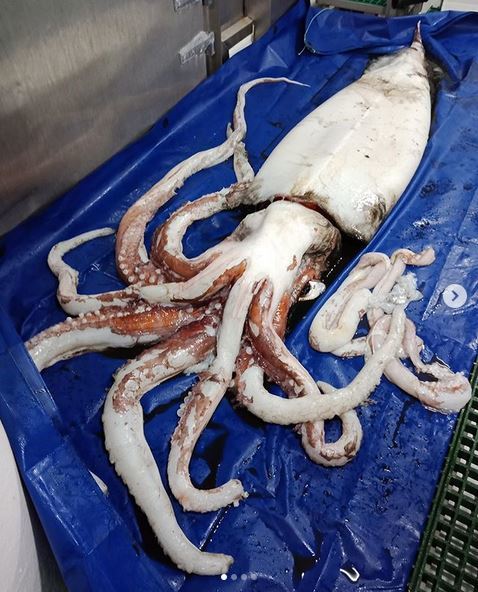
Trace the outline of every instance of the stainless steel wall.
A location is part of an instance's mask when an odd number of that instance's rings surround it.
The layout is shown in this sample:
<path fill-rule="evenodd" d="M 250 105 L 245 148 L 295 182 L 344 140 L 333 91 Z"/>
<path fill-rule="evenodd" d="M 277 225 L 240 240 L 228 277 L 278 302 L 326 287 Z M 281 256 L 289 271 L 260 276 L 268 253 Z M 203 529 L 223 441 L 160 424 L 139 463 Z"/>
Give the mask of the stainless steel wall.
<path fill-rule="evenodd" d="M 255 23 L 256 38 L 262 36 L 266 31 L 279 17 L 283 15 L 286 10 L 294 4 L 296 0 L 245 0 L 245 12 Z"/>
<path fill-rule="evenodd" d="M 117 151 L 143 132 L 181 97 L 206 76 L 205 56 L 197 57 L 181 66 L 177 52 L 208 24 L 220 36 L 220 25 L 228 25 L 246 15 L 254 19 L 257 39 L 295 0 L 215 0 L 209 13 L 199 0 L 52 0 L 0 0 L 0 235 L 44 204 L 58 196 Z M 179 11 L 175 11 L 174 4 L 191 4 Z M 218 64 L 209 62 L 210 71 Z"/>
<path fill-rule="evenodd" d="M 3 0 L 0 5 L 0 233 L 12 226 L 42 204 L 56 197 L 147 128 L 206 74 L 204 55 L 180 66 L 177 51 L 203 27 L 203 10 L 200 3 L 176 13 L 171 0 Z"/>
<path fill-rule="evenodd" d="M 221 25 L 228 26 L 234 22 L 238 20 L 244 16 L 244 0 L 224 0 L 218 3 Z"/>

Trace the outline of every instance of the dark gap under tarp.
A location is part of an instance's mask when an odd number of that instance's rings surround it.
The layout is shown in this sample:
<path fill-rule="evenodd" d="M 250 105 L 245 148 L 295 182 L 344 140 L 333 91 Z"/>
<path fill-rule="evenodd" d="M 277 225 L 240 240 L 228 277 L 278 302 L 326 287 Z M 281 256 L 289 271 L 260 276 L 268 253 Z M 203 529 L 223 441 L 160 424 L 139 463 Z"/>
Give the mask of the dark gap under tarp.
<path fill-rule="evenodd" d="M 306 88 L 283 84 L 258 86 L 247 95 L 247 149 L 255 171 L 286 132 L 316 106 L 362 74 L 371 54 L 388 52 L 410 42 L 417 17 L 389 20 L 331 10 L 308 9 L 301 1 L 258 42 L 233 58 L 161 118 L 149 133 L 111 159 L 50 207 L 13 230 L 1 240 L 0 389 L 0 416 L 11 441 L 19 467 L 70 591 L 293 591 L 404 590 L 409 576 L 456 418 L 431 412 L 384 380 L 360 413 L 365 438 L 358 456 L 343 468 L 328 469 L 314 465 L 306 456 L 293 429 L 263 424 L 225 398 L 198 444 L 191 468 L 195 483 L 210 486 L 234 476 L 241 479 L 250 496 L 237 507 L 204 515 L 182 512 L 174 501 L 179 522 L 193 542 L 208 550 L 232 554 L 236 558 L 227 578 L 186 576 L 166 560 L 144 518 L 110 464 L 103 443 L 101 409 L 114 372 L 129 355 L 89 354 L 52 366 L 40 378 L 21 342 L 65 317 L 55 299 L 56 283 L 45 262 L 53 243 L 104 225 L 116 227 L 127 208 L 179 161 L 190 154 L 223 141 L 240 84 L 257 76 L 285 76 L 311 85 Z M 478 16 L 435 12 L 422 18 L 422 33 L 427 51 L 445 70 L 436 101 L 432 133 L 423 162 L 409 188 L 367 249 L 390 253 L 399 246 L 419 250 L 431 244 L 438 258 L 432 266 L 415 270 L 424 298 L 407 309 L 428 347 L 424 357 L 435 355 L 468 374 L 477 351 L 478 211 Z M 144 396 L 145 432 L 166 483 L 166 459 L 181 397 L 194 378 L 181 376 Z M 355 262 L 351 262 L 292 330 L 287 343 L 312 374 L 337 386 L 347 384 L 361 365 L 361 360 L 341 360 L 312 351 L 306 337 L 313 314 Z M 80 270 L 80 291 L 88 293 L 120 287 L 114 266 L 113 236 L 93 241 L 69 254 L 66 260 Z M 147 244 L 155 227 L 183 202 L 228 185 L 235 180 L 231 160 L 192 177 L 148 227 Z M 237 210 L 194 225 L 186 240 L 186 253 L 198 253 L 230 233 L 244 214 Z M 460 284 L 468 292 L 465 304 L 459 308 L 448 308 L 441 295 L 449 284 Z M 108 485 L 109 495 L 105 498 L 90 475 L 90 469 Z M 340 568 L 360 574 L 355 584 Z M 337 433 L 338 426 L 331 421 L 330 433 Z"/>

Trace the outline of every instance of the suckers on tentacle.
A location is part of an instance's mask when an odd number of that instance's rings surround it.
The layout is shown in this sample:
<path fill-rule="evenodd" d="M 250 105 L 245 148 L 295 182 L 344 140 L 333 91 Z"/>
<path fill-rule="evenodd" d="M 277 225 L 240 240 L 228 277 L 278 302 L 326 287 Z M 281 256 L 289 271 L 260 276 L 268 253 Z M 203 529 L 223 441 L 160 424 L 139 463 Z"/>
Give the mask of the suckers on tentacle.
<path fill-rule="evenodd" d="M 75 319 L 70 318 L 39 333 L 27 342 L 26 346 L 39 371 L 59 361 L 90 351 L 100 351 L 110 348 L 131 348 L 138 344 L 150 344 L 170 336 L 181 327 L 201 318 L 206 314 L 208 307 L 194 308 L 181 308 L 158 306 L 152 306 L 146 303 L 139 303 L 139 305 L 124 307 L 111 307 L 83 315 Z"/>

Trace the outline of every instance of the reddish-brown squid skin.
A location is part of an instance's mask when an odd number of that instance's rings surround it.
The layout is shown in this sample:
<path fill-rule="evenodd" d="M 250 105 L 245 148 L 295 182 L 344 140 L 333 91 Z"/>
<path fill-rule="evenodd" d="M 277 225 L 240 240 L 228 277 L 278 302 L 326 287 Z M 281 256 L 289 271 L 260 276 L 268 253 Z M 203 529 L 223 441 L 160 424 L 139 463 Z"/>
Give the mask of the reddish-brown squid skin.
<path fill-rule="evenodd" d="M 144 433 L 143 411 L 140 402 L 141 396 L 151 388 L 188 369 L 191 365 L 202 361 L 207 354 L 214 349 L 218 315 L 212 314 L 181 329 L 172 337 L 160 344 L 151 348 L 126 364 L 116 372 L 114 383 L 107 396 L 102 419 L 105 433 L 105 445 L 115 469 L 145 514 L 160 544 L 165 552 L 180 569 L 202 575 L 216 575 L 226 572 L 233 560 L 231 556 L 203 551 L 194 546 L 181 529 L 177 521 L 168 495 L 162 482 L 161 476 Z"/>
<path fill-rule="evenodd" d="M 179 328 L 201 318 L 206 313 L 206 306 L 194 307 L 182 307 L 154 305 L 149 305 L 142 302 L 133 306 L 123 307 L 106 307 L 97 312 L 87 313 L 76 318 L 70 318 L 38 334 L 26 343 L 31 345 L 40 341 L 48 334 L 55 334 L 77 330 L 109 328 L 114 333 L 121 335 L 137 335 L 154 334 L 160 338 L 167 337 Z"/>
<path fill-rule="evenodd" d="M 155 371 L 156 367 L 170 368 L 174 372 L 177 368 L 171 365 L 171 359 L 176 351 L 192 357 L 192 365 L 199 363 L 215 350 L 216 336 L 214 332 L 206 330 L 206 326 L 216 329 L 219 319 L 219 315 L 206 315 L 200 320 L 182 327 L 173 335 L 164 341 L 147 349 L 135 358 L 135 368 L 123 376 L 115 391 L 113 398 L 113 407 L 116 412 L 120 413 L 138 402 L 143 394 L 149 390 L 157 382 L 158 377 Z M 130 392 L 125 387 L 130 380 L 135 381 L 140 378 L 138 389 Z"/>
<path fill-rule="evenodd" d="M 190 210 L 194 210 L 197 206 L 197 202 L 187 204 L 180 209 L 172 214 L 170 218 L 160 227 L 156 231 L 153 237 L 151 252 L 151 259 L 156 266 L 164 266 L 182 278 L 187 279 L 191 278 L 210 264 L 215 257 L 200 257 L 199 261 L 193 261 L 176 255 L 167 248 L 169 228 L 178 216 Z M 193 223 L 189 218 L 184 225 L 188 227 Z"/>
<path fill-rule="evenodd" d="M 272 328 L 282 340 L 286 331 L 288 316 L 291 307 L 296 303 L 307 284 L 312 281 L 319 279 L 325 267 L 324 259 L 319 260 L 306 255 L 301 263 L 298 276 L 291 291 L 285 293 L 280 300 L 272 319 Z M 242 347 L 236 363 L 236 378 L 235 382 L 236 398 L 240 403 L 244 400 L 241 396 L 242 390 L 241 375 L 251 364 L 258 363 L 267 374 L 271 365 L 267 362 L 267 354 L 261 355 L 260 351 L 267 352 L 267 344 L 262 343 L 258 348 L 260 335 L 256 337 L 252 331 L 247 327 L 245 342 Z M 252 300 L 249 315 L 254 324 L 262 329 L 264 325 L 263 312 L 259 304 L 260 292 Z M 260 290 L 269 288 L 265 282 Z M 271 369 L 271 378 L 275 372 Z M 251 344 L 254 348 L 250 348 L 247 344 Z"/>
<path fill-rule="evenodd" d="M 291 367 L 281 362 L 283 358 L 282 353 L 285 347 L 282 340 L 285 332 L 285 325 L 290 306 L 299 295 L 302 288 L 307 282 L 320 277 L 320 270 L 326 267 L 324 258 L 320 264 L 316 261 L 314 267 L 310 266 L 303 271 L 294 293 L 290 296 L 288 303 L 285 294 L 274 316 L 275 325 L 281 330 L 280 334 L 269 320 L 272 297 L 272 287 L 265 281 L 253 299 L 249 313 L 248 336 L 258 362 L 270 379 L 277 383 L 292 398 L 299 394 L 295 389 L 299 388 L 301 383 L 301 376 L 295 373 Z"/>
<path fill-rule="evenodd" d="M 300 373 L 295 376 L 288 364 L 281 364 L 281 351 L 277 351 L 278 341 L 282 342 L 285 332 L 288 313 L 292 304 L 296 302 L 307 283 L 319 279 L 325 265 L 323 261 L 302 261 L 300 274 L 290 294 L 284 294 L 272 318 L 272 324 L 270 320 L 271 290 L 265 281 L 251 304 L 250 315 L 251 323 L 259 329 L 253 332 L 249 327 L 248 336 L 251 347 L 244 343 L 236 363 L 236 389 L 238 402 L 247 406 L 247 398 L 242 395 L 243 387 L 241 376 L 252 364 L 257 363 L 276 383 L 280 384 L 289 397 L 296 397 L 298 393 L 294 389 L 301 381 Z M 295 427 L 302 436 L 302 443 L 308 455 L 314 462 L 326 466 L 340 466 L 346 463 L 357 453 L 362 437 L 360 422 L 353 410 L 342 415 L 343 434 L 336 442 L 329 444 L 325 443 L 324 421 L 308 422 Z M 328 384 L 325 393 L 334 389 Z M 272 354 L 271 360 L 267 357 Z"/>
<path fill-rule="evenodd" d="M 238 207 L 243 201 L 242 197 L 246 191 L 246 184 L 235 184 L 229 190 L 227 194 L 220 192 L 204 196 L 197 200 L 186 204 L 176 211 L 170 217 L 154 234 L 151 249 L 151 259 L 156 266 L 168 269 L 181 278 L 190 279 L 210 264 L 221 253 L 223 242 L 204 254 L 192 260 L 182 254 L 181 243 L 188 227 L 196 221 L 207 218 L 220 211 Z M 231 242 L 234 238 L 234 233 L 224 241 Z M 169 245 L 172 239 L 174 244 L 173 249 Z"/>
<path fill-rule="evenodd" d="M 276 78 L 262 77 L 242 84 L 237 95 L 237 101 L 233 117 L 234 129 L 221 144 L 192 154 L 174 167 L 129 208 L 121 220 L 117 235 L 116 248 L 116 260 L 120 275 L 127 283 L 132 284 L 140 281 L 143 274 L 147 283 L 154 283 L 154 278 L 159 278 L 159 272 L 149 264 L 149 260 L 144 245 L 144 234 L 146 227 L 160 207 L 170 200 L 176 191 L 184 184 L 185 180 L 197 172 L 223 162 L 233 155 L 236 147 L 242 140 L 246 132 L 247 126 L 244 113 L 246 92 L 258 84 L 284 82 L 291 84 L 300 85 L 301 84 L 283 77 Z"/>
<path fill-rule="evenodd" d="M 114 300 L 120 300 L 133 303 L 138 300 L 138 296 L 131 290 L 126 288 L 122 290 L 119 290 L 114 293 L 107 292 L 102 294 L 94 295 L 95 297 L 104 307 L 111 306 Z M 57 294 L 59 303 L 63 307 L 65 307 L 78 298 L 78 294 L 66 294 L 61 290 L 59 285 L 59 289 Z M 83 296 L 88 299 L 88 295 L 79 295 L 80 299 Z"/>
<path fill-rule="evenodd" d="M 156 230 L 151 247 L 151 260 L 155 266 L 180 278 L 189 279 L 204 269 L 223 252 L 224 248 L 241 238 L 237 234 L 241 232 L 241 226 L 223 241 L 200 256 L 190 259 L 183 255 L 181 243 L 188 227 L 196 221 L 209 217 L 218 212 L 233 209 L 251 201 L 253 195 L 249 183 L 236 183 L 227 190 L 207 195 L 186 204 L 172 214 L 166 222 Z M 315 211 L 319 211 L 319 207 L 311 200 L 289 196 L 280 196 L 274 201 L 290 201 L 304 206 Z M 338 248 L 340 244 L 340 235 L 335 238 Z M 294 259 L 290 266 L 298 265 L 298 261 Z"/>
<path fill-rule="evenodd" d="M 198 278 L 200 274 L 191 279 L 180 282 L 174 282 L 160 286 L 151 287 L 153 289 L 164 288 L 166 293 L 169 289 L 173 294 L 168 294 L 167 301 L 178 304 L 195 304 L 208 301 L 222 293 L 232 286 L 244 273 L 247 267 L 247 262 L 245 259 L 236 264 L 226 265 L 227 266 L 204 287 Z M 145 297 L 151 299 L 150 294 L 146 294 Z M 206 268 L 203 273 L 208 273 Z M 148 292 L 147 288 L 143 291 Z M 200 285 L 201 289 L 197 290 Z"/>
<path fill-rule="evenodd" d="M 244 260 L 241 263 L 225 270 L 218 278 L 214 279 L 210 287 L 197 301 L 203 301 L 209 299 L 228 286 L 231 286 L 245 271 L 247 264 Z"/>
<path fill-rule="evenodd" d="M 99 351 L 112 347 L 132 347 L 136 342 L 145 344 L 152 343 L 168 337 L 182 327 L 202 318 L 212 306 L 222 307 L 219 300 L 208 305 L 183 307 L 152 305 L 141 302 L 125 307 L 106 307 L 99 311 L 83 314 L 76 318 L 70 318 L 36 335 L 26 343 L 28 351 L 39 368 L 43 369 L 60 360 L 90 351 Z"/>

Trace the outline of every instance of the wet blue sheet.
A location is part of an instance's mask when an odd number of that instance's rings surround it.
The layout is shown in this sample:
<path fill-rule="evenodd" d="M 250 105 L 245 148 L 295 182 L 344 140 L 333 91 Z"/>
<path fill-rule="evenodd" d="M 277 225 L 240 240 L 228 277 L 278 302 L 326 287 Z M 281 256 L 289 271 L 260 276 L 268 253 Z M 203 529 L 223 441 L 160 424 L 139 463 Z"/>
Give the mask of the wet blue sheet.
<path fill-rule="evenodd" d="M 56 282 L 45 265 L 48 251 L 55 242 L 100 226 L 117 225 L 124 211 L 171 167 L 189 154 L 223 141 L 239 84 L 260 75 L 287 76 L 311 85 L 309 89 L 281 84 L 255 88 L 247 97 L 248 149 L 255 171 L 287 131 L 308 112 L 361 74 L 371 54 L 389 51 L 410 41 L 416 18 L 388 20 L 333 11 L 307 10 L 305 2 L 299 2 L 263 39 L 234 58 L 163 117 L 147 135 L 115 156 L 53 205 L 14 230 L 1 240 L 0 389 L 0 416 L 10 438 L 24 480 L 44 526 L 69 589 L 75 591 L 292 591 L 404 590 L 456 418 L 432 413 L 384 381 L 367 405 L 358 410 L 366 433 L 358 458 L 342 469 L 327 469 L 312 465 L 302 450 L 297 436 L 291 429 L 265 425 L 224 400 L 197 447 L 192 467 L 193 479 L 205 488 L 238 475 L 251 495 L 239 507 L 205 515 L 176 511 L 181 524 L 191 540 L 209 550 L 231 553 L 236 559 L 227 579 L 186 577 L 166 560 L 155 543 L 151 531 L 109 463 L 103 445 L 101 410 L 113 371 L 122 364 L 122 358 L 93 353 L 54 366 L 39 377 L 21 342 L 64 317 L 55 300 Z M 457 369 L 468 373 L 477 350 L 478 203 L 478 17 L 444 13 L 426 16 L 422 29 L 428 52 L 442 61 L 448 72 L 439 89 L 431 138 L 422 165 L 402 199 L 368 248 L 390 252 L 401 245 L 416 249 L 433 244 L 437 253 L 437 263 L 416 273 L 425 298 L 408 309 L 429 349 Z M 179 378 L 145 396 L 146 434 L 163 474 L 181 395 L 193 379 Z M 114 268 L 113 240 L 110 236 L 79 248 L 67 260 L 81 271 L 80 286 L 86 293 L 119 287 Z M 289 345 L 315 376 L 342 386 L 354 375 L 361 362 L 337 360 L 312 351 L 306 343 L 307 328 L 320 300 L 290 334 Z M 233 182 L 231 162 L 193 176 L 158 215 L 147 234 L 182 202 Z M 242 214 L 234 211 L 195 226 L 186 239 L 187 253 L 197 253 L 232 231 Z M 457 309 L 447 307 L 441 295 L 449 284 L 460 284 L 467 290 L 467 302 Z M 109 488 L 108 498 L 101 493 L 87 470 L 97 473 Z M 345 567 L 359 572 L 356 585 L 339 570 Z M 305 30 L 308 50 L 303 51 Z M 343 275 L 328 289 L 334 290 Z"/>

